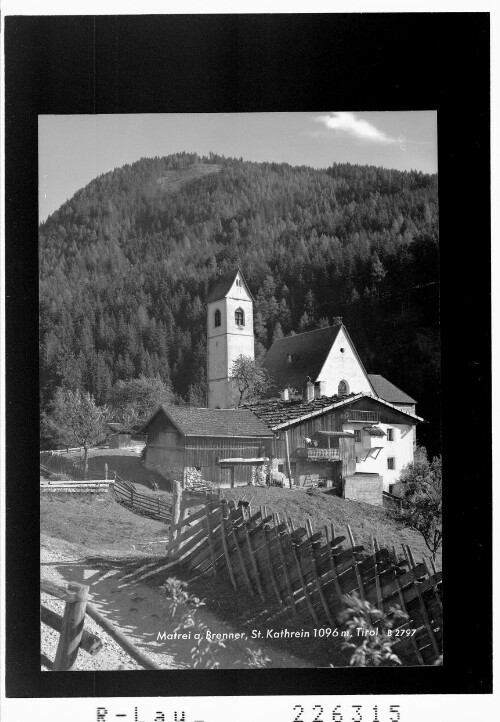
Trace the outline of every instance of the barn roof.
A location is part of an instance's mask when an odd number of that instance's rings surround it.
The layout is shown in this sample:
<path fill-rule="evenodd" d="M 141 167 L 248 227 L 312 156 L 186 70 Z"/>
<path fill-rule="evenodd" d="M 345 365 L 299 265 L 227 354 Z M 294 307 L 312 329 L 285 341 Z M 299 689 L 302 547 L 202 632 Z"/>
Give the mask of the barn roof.
<path fill-rule="evenodd" d="M 216 278 L 209 290 L 207 298 L 207 303 L 211 303 L 226 297 L 234 282 L 238 273 L 240 274 L 247 292 L 252 300 L 254 300 L 247 283 L 240 269 L 230 271 Z"/>
<path fill-rule="evenodd" d="M 220 409 L 198 408 L 186 406 L 164 406 L 159 407 L 144 425 L 141 431 L 146 432 L 151 421 L 158 413 L 163 412 L 179 430 L 184 436 L 237 437 L 274 437 L 273 433 L 267 425 L 248 409 Z"/>
<path fill-rule="evenodd" d="M 131 433 L 131 429 L 118 422 L 107 422 L 107 427 L 114 433 L 129 434 Z"/>
<path fill-rule="evenodd" d="M 274 430 L 287 427 L 312 417 L 320 416 L 338 407 L 345 406 L 365 397 L 416 421 L 424 421 L 421 417 L 395 406 L 391 403 L 367 393 L 355 393 L 344 396 L 320 397 L 309 402 L 297 400 L 285 401 L 281 399 L 272 399 L 244 406 L 249 409 L 270 427 Z"/>
<path fill-rule="evenodd" d="M 264 358 L 262 365 L 268 372 L 278 390 L 288 387 L 293 388 L 300 392 L 307 376 L 314 382 L 321 370 L 332 346 L 342 326 L 342 324 L 337 325 L 311 331 L 280 339 L 274 342 Z"/>
<path fill-rule="evenodd" d="M 381 398 L 392 403 L 403 403 L 414 404 L 418 402 L 407 394 L 382 376 L 378 374 L 368 374 L 369 380 L 377 395 Z"/>

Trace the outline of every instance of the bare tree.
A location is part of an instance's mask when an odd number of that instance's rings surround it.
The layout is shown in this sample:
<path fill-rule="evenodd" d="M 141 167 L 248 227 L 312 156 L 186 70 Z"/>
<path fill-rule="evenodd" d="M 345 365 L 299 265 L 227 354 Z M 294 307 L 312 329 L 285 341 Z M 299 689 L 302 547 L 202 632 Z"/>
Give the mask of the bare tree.
<path fill-rule="evenodd" d="M 84 452 L 84 479 L 88 475 L 88 450 L 102 440 L 105 433 L 105 425 L 108 418 L 108 411 L 106 407 L 100 407 L 96 405 L 92 396 L 88 393 L 83 393 L 79 390 L 73 391 L 65 389 L 58 389 L 53 404 L 51 417 L 61 436 L 68 443 L 73 443 L 83 448 Z"/>
<path fill-rule="evenodd" d="M 230 372 L 229 378 L 239 395 L 237 406 L 241 406 L 245 402 L 252 402 L 258 399 L 270 389 L 272 385 L 272 381 L 267 371 L 259 365 L 255 360 L 248 356 L 240 355 L 233 363 Z"/>

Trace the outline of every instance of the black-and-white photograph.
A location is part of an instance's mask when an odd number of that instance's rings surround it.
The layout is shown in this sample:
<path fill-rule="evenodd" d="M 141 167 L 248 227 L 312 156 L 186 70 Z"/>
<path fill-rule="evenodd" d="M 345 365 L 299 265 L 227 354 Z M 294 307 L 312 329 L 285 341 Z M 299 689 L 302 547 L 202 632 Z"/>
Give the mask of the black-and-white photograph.
<path fill-rule="evenodd" d="M 39 115 L 40 464 L 41 665 L 42 671 L 239 669 L 442 666 L 443 658 L 442 552 L 440 279 L 437 112 L 328 110 L 300 112 Z"/>

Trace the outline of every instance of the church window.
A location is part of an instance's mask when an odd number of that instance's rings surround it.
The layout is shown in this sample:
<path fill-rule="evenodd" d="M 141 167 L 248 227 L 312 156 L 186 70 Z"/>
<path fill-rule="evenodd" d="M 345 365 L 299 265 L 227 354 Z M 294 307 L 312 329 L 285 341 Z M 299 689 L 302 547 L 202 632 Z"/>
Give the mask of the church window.
<path fill-rule="evenodd" d="M 235 312 L 235 321 L 237 326 L 243 326 L 245 325 L 244 316 L 244 311 L 240 308 L 238 308 Z"/>
<path fill-rule="evenodd" d="M 341 380 L 338 386 L 338 395 L 341 396 L 349 394 L 349 386 L 346 380 Z"/>
<path fill-rule="evenodd" d="M 221 326 L 221 313 L 219 309 L 218 308 L 215 312 L 214 317 L 214 326 L 217 327 Z"/>

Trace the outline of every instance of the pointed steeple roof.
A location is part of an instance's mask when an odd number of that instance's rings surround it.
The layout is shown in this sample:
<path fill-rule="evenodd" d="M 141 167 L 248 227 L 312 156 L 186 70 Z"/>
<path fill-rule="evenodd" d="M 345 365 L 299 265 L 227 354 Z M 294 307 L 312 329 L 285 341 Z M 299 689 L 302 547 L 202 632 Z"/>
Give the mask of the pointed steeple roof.
<path fill-rule="evenodd" d="M 239 274 L 243 282 L 247 292 L 252 301 L 254 300 L 247 283 L 240 269 L 230 271 L 216 278 L 209 290 L 207 297 L 207 303 L 211 303 L 226 297 L 230 290 L 238 274 Z"/>

